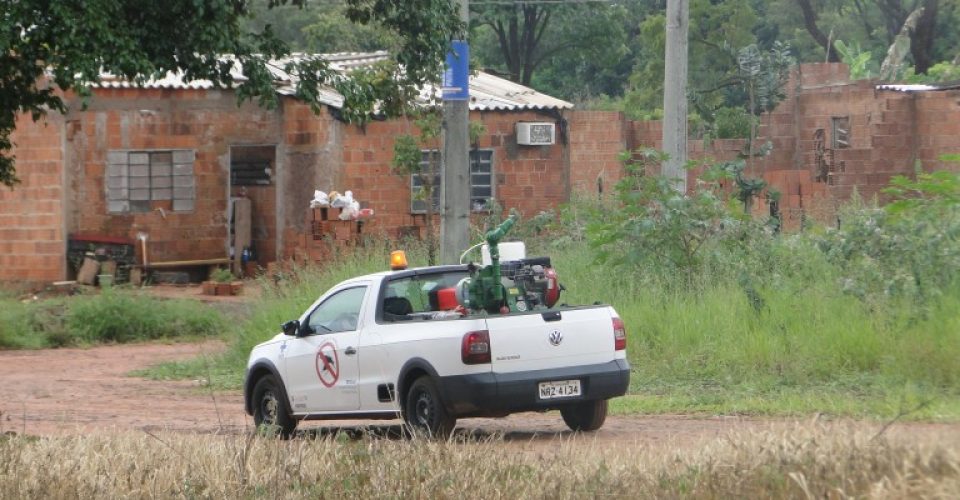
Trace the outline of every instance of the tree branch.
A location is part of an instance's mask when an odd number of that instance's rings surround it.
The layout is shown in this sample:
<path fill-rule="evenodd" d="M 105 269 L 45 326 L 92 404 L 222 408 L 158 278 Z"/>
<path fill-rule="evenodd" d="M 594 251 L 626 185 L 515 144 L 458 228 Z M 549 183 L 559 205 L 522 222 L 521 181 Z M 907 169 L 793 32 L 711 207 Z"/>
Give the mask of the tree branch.
<path fill-rule="evenodd" d="M 840 62 L 840 58 L 833 47 L 832 42 L 820 29 L 818 25 L 818 16 L 811 3 L 811 0 L 796 0 L 801 9 L 803 14 L 805 27 L 813 39 L 822 47 L 826 50 L 828 62 Z"/>

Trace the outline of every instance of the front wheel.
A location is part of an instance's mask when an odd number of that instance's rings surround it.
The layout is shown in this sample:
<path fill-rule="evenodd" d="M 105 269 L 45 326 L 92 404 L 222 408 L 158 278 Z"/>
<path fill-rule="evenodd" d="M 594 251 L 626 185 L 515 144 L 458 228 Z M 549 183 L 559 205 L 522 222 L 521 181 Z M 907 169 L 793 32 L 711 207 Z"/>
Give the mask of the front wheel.
<path fill-rule="evenodd" d="M 429 377 L 423 376 L 414 381 L 406 396 L 403 417 L 406 422 L 414 432 L 423 432 L 429 437 L 446 439 L 451 434 L 457 420 L 449 414 L 443 404 L 435 384 Z"/>
<path fill-rule="evenodd" d="M 289 408 L 277 381 L 273 376 L 269 375 L 258 380 L 253 390 L 254 422 L 258 432 L 277 433 L 285 439 L 292 435 L 297 425 L 297 421 L 290 416 Z"/>
<path fill-rule="evenodd" d="M 604 424 L 608 408 L 608 400 L 600 400 L 598 401 L 590 401 L 567 406 L 561 409 L 561 415 L 564 421 L 569 428 L 574 431 L 594 431 L 600 428 Z"/>

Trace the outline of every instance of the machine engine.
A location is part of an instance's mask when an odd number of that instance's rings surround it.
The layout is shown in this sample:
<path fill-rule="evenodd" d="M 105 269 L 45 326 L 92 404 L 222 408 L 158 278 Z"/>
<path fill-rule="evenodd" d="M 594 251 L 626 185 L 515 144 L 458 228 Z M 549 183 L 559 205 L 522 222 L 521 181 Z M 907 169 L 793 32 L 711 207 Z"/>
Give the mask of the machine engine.
<path fill-rule="evenodd" d="M 539 308 L 550 308 L 558 302 L 562 288 L 557 279 L 556 271 L 552 268 L 549 257 L 523 258 L 501 262 L 498 245 L 520 216 L 513 213 L 496 228 L 486 233 L 485 238 L 489 250 L 490 264 L 482 267 L 471 263 L 468 267 L 471 276 L 460 281 L 456 287 L 455 296 L 460 305 L 469 310 L 491 313 L 515 311 L 530 311 Z"/>
<path fill-rule="evenodd" d="M 539 257 L 501 263 L 502 282 L 506 290 L 507 306 L 513 311 L 527 311 L 539 308 L 549 308 L 554 306 L 559 300 L 561 289 L 555 269 L 551 265 L 549 257 Z"/>

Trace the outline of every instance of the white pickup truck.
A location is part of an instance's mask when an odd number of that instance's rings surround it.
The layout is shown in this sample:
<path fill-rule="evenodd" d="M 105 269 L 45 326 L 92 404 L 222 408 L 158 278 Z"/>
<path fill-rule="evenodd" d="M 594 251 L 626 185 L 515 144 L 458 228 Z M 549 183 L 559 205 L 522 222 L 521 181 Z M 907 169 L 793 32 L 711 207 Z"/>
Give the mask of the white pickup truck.
<path fill-rule="evenodd" d="M 563 419 L 572 430 L 591 431 L 601 427 L 606 417 L 608 399 L 625 394 L 630 378 L 624 325 L 613 308 L 607 305 L 555 307 L 547 310 L 495 314 L 437 315 L 436 290 L 453 287 L 469 273 L 466 265 L 452 265 L 377 273 L 341 282 L 318 299 L 297 319 L 284 324 L 284 331 L 251 351 L 244 383 L 245 408 L 257 425 L 275 426 L 284 437 L 291 434 L 300 420 L 329 419 L 391 419 L 402 417 L 410 427 L 437 437 L 449 435 L 459 417 L 501 416 L 524 411 L 560 410 Z"/>

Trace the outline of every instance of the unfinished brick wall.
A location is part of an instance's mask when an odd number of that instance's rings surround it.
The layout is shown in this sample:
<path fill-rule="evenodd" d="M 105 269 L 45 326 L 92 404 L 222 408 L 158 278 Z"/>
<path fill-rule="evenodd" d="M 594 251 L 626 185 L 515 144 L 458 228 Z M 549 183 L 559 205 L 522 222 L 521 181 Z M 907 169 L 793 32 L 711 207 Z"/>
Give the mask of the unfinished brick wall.
<path fill-rule="evenodd" d="M 926 171 L 941 170 L 960 171 L 960 163 L 940 161 L 940 157 L 945 154 L 960 154 L 960 90 L 949 91 L 920 93 L 911 95 L 911 99 L 915 99 L 916 127 L 914 131 L 916 135 L 916 141 L 915 145 L 917 157 L 922 163 L 922 168 Z"/>
<path fill-rule="evenodd" d="M 619 112 L 597 111 L 567 111 L 570 148 L 570 186 L 573 191 L 582 195 L 594 196 L 611 192 L 617 180 L 621 179 L 623 166 L 619 155 L 628 149 L 628 137 L 633 123 L 627 122 L 623 114 Z"/>
<path fill-rule="evenodd" d="M 23 181 L 12 189 L 0 185 L 0 281 L 16 282 L 22 285 L 65 279 L 66 242 L 63 215 L 65 207 L 62 147 L 63 133 L 63 121 L 60 115 L 52 113 L 44 120 L 35 124 L 28 115 L 21 116 L 17 123 L 17 129 L 12 136 L 14 147 L 12 154 L 16 157 L 17 176 Z"/>

